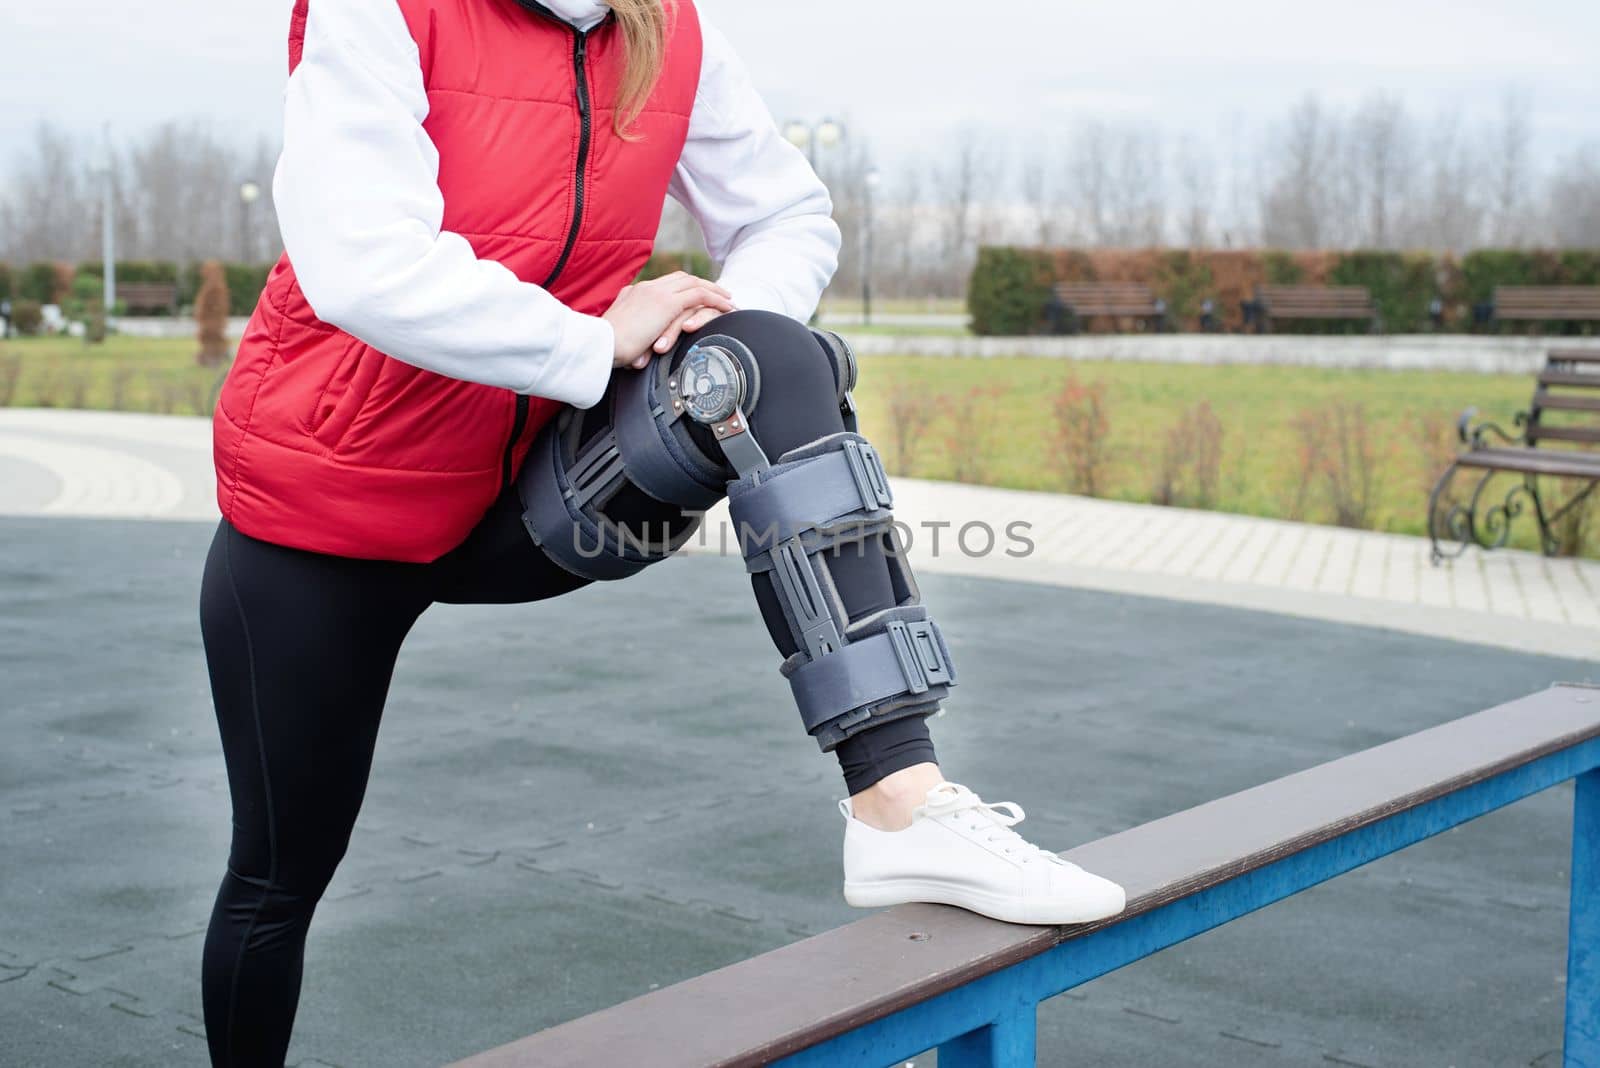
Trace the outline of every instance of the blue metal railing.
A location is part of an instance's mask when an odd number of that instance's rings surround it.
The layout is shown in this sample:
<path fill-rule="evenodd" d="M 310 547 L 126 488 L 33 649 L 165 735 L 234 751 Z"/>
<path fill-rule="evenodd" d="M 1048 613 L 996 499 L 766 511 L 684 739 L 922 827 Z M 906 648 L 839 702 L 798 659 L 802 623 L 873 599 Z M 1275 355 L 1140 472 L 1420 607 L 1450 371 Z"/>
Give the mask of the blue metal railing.
<path fill-rule="evenodd" d="M 1576 779 L 1564 1059 L 1567 1068 L 1600 1068 L 1600 769 L 1600 739 L 1591 739 L 1429 800 L 1127 920 L 1055 946 L 1048 951 L 871 1022 L 776 1062 L 786 1068 L 881 1068 L 938 1046 L 940 1068 L 1017 1068 L 1034 1065 L 1037 1003 L 1386 855 L 1566 781 Z"/>

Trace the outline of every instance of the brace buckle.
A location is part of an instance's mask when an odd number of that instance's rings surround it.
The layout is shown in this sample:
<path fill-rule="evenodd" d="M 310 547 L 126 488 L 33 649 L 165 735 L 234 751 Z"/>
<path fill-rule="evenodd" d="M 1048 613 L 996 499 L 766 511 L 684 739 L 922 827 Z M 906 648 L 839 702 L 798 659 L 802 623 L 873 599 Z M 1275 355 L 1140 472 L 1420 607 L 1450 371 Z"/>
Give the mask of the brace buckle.
<path fill-rule="evenodd" d="M 846 460 L 864 506 L 886 509 L 892 508 L 893 501 L 886 471 L 877 450 L 868 443 L 846 439 L 843 443 Z"/>
<path fill-rule="evenodd" d="M 922 694 L 934 685 L 945 685 L 951 683 L 951 674 L 940 650 L 932 621 L 907 622 L 896 620 L 888 623 L 886 629 L 893 650 L 911 694 Z"/>

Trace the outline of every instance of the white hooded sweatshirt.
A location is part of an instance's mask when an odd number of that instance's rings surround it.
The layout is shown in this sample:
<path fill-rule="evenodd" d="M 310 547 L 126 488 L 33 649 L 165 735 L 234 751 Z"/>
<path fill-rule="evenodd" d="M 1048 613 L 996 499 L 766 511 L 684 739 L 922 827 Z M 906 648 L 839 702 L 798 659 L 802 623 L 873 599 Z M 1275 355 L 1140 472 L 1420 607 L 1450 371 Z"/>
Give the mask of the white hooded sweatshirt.
<path fill-rule="evenodd" d="M 537 285 L 519 281 L 503 264 L 478 259 L 464 236 L 441 229 L 444 207 L 438 179 L 438 152 L 422 125 L 429 108 L 416 45 L 394 0 L 315 0 L 309 6 L 303 57 L 286 85 L 284 148 L 274 176 L 273 195 L 286 250 L 308 302 L 319 317 L 392 357 L 438 373 L 588 407 L 600 400 L 611 374 L 615 339 L 609 322 L 571 310 Z M 688 135 L 668 191 L 698 220 L 736 306 L 808 318 L 835 270 L 841 241 L 829 194 L 800 151 L 783 139 L 728 41 L 701 18 L 705 53 Z M 580 31 L 604 18 L 607 6 L 589 0 L 543 0 L 543 4 Z"/>

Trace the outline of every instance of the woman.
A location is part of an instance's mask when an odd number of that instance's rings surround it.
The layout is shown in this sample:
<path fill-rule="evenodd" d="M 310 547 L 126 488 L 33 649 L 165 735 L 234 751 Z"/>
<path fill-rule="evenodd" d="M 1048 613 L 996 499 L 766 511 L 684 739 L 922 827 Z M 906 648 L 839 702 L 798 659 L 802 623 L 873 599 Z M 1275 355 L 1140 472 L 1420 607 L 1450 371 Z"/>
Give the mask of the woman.
<path fill-rule="evenodd" d="M 204 948 L 203 1001 L 213 1062 L 282 1065 L 295 1011 L 307 928 L 357 817 L 391 673 L 405 634 L 430 603 L 525 603 L 633 572 L 680 546 L 704 506 L 731 491 L 736 514 L 771 519 L 779 540 L 743 547 L 761 614 L 781 653 L 808 731 L 839 758 L 846 780 L 845 897 L 858 906 L 941 900 L 1015 922 L 1075 923 L 1120 911 L 1122 890 L 1028 843 L 1009 828 L 1021 818 L 942 778 L 925 722 L 955 678 L 889 530 L 888 491 L 874 453 L 849 420 L 853 361 L 839 340 L 804 327 L 834 269 L 840 240 L 825 187 L 777 132 L 728 44 L 683 0 L 299 0 L 292 18 L 284 145 L 273 188 L 286 250 L 255 311 L 214 417 L 221 522 L 204 570 L 202 625 L 234 810 L 233 843 Z M 667 193 L 695 214 L 722 269 L 718 283 L 680 273 L 630 286 L 648 255 Z"/>

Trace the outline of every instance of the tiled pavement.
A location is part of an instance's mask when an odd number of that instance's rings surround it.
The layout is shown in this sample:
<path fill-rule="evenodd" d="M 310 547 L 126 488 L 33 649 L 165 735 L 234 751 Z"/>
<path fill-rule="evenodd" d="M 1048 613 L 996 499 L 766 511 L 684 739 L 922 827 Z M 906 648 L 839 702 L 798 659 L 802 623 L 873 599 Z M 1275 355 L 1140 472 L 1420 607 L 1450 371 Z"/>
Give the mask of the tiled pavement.
<path fill-rule="evenodd" d="M 838 896 L 838 771 L 800 731 L 739 566 L 692 556 L 557 601 L 525 606 L 436 606 L 423 617 L 401 657 L 356 838 L 314 923 L 291 1064 L 391 1068 L 436 1064 L 857 918 Z M 211 532 L 193 522 L 2 518 L 0 530 L 0 1066 L 203 1065 L 198 984 L 201 934 L 226 854 L 229 810 L 196 620 L 198 574 Z M 1594 670 L 1592 663 L 1225 607 L 935 573 L 923 582 L 954 647 L 963 682 L 933 731 L 946 772 L 995 800 L 1020 801 L 1033 839 L 1062 849 Z M 1516 805 L 1097 981 L 1041 1008 L 1040 1065 L 1060 1066 L 1541 1065 L 1558 1063 L 1572 790 L 1564 787 Z"/>

